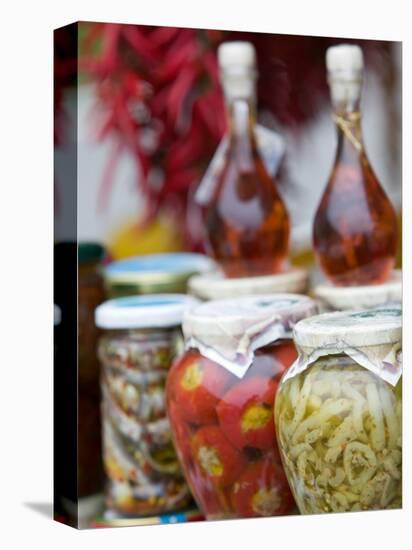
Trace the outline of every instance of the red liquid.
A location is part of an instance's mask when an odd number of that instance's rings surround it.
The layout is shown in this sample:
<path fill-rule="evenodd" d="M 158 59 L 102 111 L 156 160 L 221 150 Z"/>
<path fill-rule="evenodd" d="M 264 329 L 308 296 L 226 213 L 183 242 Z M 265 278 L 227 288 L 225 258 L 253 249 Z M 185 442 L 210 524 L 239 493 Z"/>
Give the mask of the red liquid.
<path fill-rule="evenodd" d="M 289 235 L 290 230 L 288 213 L 272 179 L 267 172 L 258 152 L 253 132 L 253 123 L 246 111 L 247 120 L 240 123 L 245 127 L 237 136 L 232 135 L 225 162 L 212 202 L 206 214 L 207 244 L 208 251 L 220 265 L 228 277 L 241 277 L 265 275 L 283 271 L 288 253 Z"/>
<path fill-rule="evenodd" d="M 397 223 L 395 210 L 376 177 L 363 149 L 359 152 L 343 133 L 339 131 L 337 155 L 334 167 L 314 220 L 313 237 L 314 246 L 322 271 L 331 282 L 338 286 L 348 286 L 385 283 L 394 267 L 397 244 Z M 360 130 L 358 122 L 353 134 L 360 140 Z"/>

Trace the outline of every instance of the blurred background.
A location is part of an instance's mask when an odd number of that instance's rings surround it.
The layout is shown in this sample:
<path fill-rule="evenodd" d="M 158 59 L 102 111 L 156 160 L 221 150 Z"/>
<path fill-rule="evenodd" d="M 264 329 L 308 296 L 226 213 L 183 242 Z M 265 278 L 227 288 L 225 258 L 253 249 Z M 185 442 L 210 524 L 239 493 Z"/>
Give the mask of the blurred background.
<path fill-rule="evenodd" d="M 401 198 L 401 43 L 342 39 L 98 23 L 79 23 L 79 61 L 70 58 L 70 48 L 66 48 L 64 33 L 60 33 L 55 55 L 56 83 L 55 97 L 56 131 L 56 198 L 64 197 L 67 173 L 58 170 L 59 149 L 77 124 L 78 148 L 78 220 L 79 240 L 101 241 L 114 259 L 141 253 L 186 250 L 203 251 L 199 213 L 190 200 L 225 130 L 224 104 L 218 77 L 216 50 L 221 41 L 243 39 L 251 41 L 256 47 L 259 71 L 258 90 L 259 123 L 278 131 L 286 142 L 287 153 L 278 180 L 292 219 L 292 258 L 297 263 L 310 256 L 311 226 L 313 216 L 331 168 L 335 149 L 335 132 L 331 118 L 325 66 L 325 51 L 332 43 L 355 42 L 363 48 L 367 68 L 362 100 L 364 137 L 370 160 L 383 186 L 400 213 Z M 79 90 L 68 85 L 79 68 Z M 60 210 L 56 203 L 57 224 Z M 77 92 L 77 102 L 72 99 Z"/>

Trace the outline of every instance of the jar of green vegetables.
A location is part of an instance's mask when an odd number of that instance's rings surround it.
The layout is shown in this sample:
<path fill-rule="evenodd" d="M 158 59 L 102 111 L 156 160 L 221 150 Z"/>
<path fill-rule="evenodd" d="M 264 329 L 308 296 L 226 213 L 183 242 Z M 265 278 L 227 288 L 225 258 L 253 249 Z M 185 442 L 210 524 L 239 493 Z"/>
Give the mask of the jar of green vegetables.
<path fill-rule="evenodd" d="M 299 353 L 298 359 L 282 378 L 276 400 L 275 413 L 278 443 L 284 467 L 301 514 L 402 508 L 402 438 L 401 434 L 402 400 L 401 384 L 402 368 L 401 333 L 401 309 L 398 304 L 369 310 L 321 314 L 299 322 L 294 328 L 294 340 Z"/>

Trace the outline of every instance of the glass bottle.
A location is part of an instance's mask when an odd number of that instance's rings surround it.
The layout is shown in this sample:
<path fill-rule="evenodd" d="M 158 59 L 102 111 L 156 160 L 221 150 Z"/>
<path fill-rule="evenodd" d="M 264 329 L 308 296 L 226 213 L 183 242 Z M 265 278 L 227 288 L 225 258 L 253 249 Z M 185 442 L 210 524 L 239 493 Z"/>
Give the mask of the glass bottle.
<path fill-rule="evenodd" d="M 397 223 L 395 210 L 373 171 L 365 151 L 361 128 L 360 98 L 363 72 L 363 58 L 361 48 L 353 45 L 339 45 L 328 49 L 326 58 L 333 110 L 333 117 L 337 132 L 337 146 L 335 162 L 328 182 L 315 216 L 313 231 L 313 243 L 320 267 L 327 279 L 337 286 L 347 286 L 377 284 L 385 282 L 394 268 L 397 242 Z"/>
<path fill-rule="evenodd" d="M 222 81 L 227 106 L 229 133 L 229 142 L 223 167 L 211 202 L 206 213 L 206 247 L 210 255 L 217 259 L 227 277 L 239 277 L 265 275 L 283 271 L 288 253 L 289 235 L 289 217 L 282 199 L 277 190 L 275 182 L 268 173 L 258 151 L 255 134 L 255 82 L 256 78 L 255 59 L 255 52 L 252 45 L 246 42 L 230 42 L 220 46 L 218 54 Z"/>

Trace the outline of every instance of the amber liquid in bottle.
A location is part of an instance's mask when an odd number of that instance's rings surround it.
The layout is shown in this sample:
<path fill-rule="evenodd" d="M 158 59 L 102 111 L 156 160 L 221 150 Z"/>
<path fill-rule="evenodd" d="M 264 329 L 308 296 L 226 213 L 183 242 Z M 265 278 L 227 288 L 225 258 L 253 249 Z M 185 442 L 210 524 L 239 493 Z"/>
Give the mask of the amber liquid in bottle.
<path fill-rule="evenodd" d="M 283 271 L 288 254 L 289 237 L 290 227 L 288 214 L 285 205 L 276 188 L 276 183 L 268 173 L 258 151 L 254 130 L 254 111 L 252 102 L 245 99 L 235 99 L 229 107 L 230 140 L 223 168 L 211 203 L 206 213 L 207 248 L 210 255 L 216 259 L 227 277 L 243 277 L 273 274 Z"/>
<path fill-rule="evenodd" d="M 313 232 L 313 244 L 323 273 L 335 286 L 347 286 L 377 284 L 385 282 L 394 268 L 397 244 L 397 223 L 395 210 L 379 182 L 370 164 L 364 149 L 362 138 L 359 109 L 357 104 L 354 110 L 342 110 L 334 115 L 338 136 L 338 141 L 336 157 L 331 175 L 315 216 Z"/>

